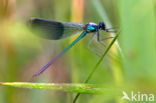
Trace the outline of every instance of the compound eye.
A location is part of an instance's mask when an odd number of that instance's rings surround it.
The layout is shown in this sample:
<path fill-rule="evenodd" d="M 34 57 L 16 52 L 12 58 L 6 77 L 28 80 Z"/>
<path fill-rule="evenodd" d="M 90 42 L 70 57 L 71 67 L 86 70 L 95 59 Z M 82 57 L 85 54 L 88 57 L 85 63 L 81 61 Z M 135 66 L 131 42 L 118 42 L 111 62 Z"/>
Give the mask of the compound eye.
<path fill-rule="evenodd" d="M 104 22 L 99 22 L 99 26 L 104 26 L 105 25 Z"/>
<path fill-rule="evenodd" d="M 104 22 L 99 22 L 99 29 L 101 29 L 105 30 L 105 26 Z"/>

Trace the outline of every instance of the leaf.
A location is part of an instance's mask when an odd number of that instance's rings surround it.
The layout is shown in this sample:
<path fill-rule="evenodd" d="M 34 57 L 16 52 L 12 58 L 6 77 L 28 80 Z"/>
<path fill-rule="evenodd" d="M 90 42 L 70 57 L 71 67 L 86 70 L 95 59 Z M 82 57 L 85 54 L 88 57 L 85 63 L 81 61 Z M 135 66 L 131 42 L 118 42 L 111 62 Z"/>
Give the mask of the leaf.
<path fill-rule="evenodd" d="M 107 92 L 111 92 L 113 90 L 114 93 L 114 90 L 110 88 L 104 88 L 104 86 L 103 85 L 93 84 L 71 84 L 63 83 L 59 84 L 55 83 L 37 83 L 21 82 L 1 82 L 0 85 L 4 86 L 8 86 L 22 88 L 40 89 L 54 90 L 66 92 L 79 93 L 95 94 L 102 94 Z"/>

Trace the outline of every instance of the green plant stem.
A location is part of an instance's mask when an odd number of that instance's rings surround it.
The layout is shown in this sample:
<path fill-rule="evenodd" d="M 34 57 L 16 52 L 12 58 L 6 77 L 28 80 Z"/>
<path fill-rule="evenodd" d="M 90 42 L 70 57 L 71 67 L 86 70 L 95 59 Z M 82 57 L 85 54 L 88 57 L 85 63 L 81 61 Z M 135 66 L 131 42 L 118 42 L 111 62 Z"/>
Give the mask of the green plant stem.
<path fill-rule="evenodd" d="M 84 82 L 84 83 L 88 83 L 88 82 L 91 78 L 95 72 L 98 68 L 98 67 L 102 61 L 105 56 L 108 52 L 116 40 L 118 36 L 117 34 L 113 40 L 112 40 L 110 44 L 107 48 L 104 53 L 99 60 L 95 66 L 89 74 L 87 78 Z M 73 101 L 73 103 L 76 103 L 77 100 L 80 95 L 80 93 L 78 93 L 75 97 Z"/>

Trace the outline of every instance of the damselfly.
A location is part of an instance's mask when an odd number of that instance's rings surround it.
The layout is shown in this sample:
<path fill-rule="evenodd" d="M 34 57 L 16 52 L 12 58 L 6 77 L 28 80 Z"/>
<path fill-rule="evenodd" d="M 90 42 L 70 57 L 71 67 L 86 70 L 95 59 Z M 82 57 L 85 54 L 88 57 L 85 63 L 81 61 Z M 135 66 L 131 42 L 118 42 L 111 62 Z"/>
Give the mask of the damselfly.
<path fill-rule="evenodd" d="M 50 20 L 38 18 L 31 18 L 30 22 L 31 22 L 32 27 L 34 27 L 40 29 L 43 33 L 44 34 L 40 35 L 41 37 L 52 40 L 58 40 L 76 34 L 80 32 L 82 32 L 73 42 L 58 54 L 58 55 L 45 65 L 38 71 L 32 77 L 40 75 L 43 72 L 52 64 L 67 51 L 80 40 L 88 34 L 91 33 L 93 33 L 93 35 L 97 35 L 97 41 L 100 41 L 100 35 L 99 30 L 103 30 L 107 32 L 112 32 L 111 30 L 106 28 L 106 26 L 104 22 L 99 22 L 99 24 L 91 23 L 84 24 L 82 23 L 63 22 L 52 21 Z"/>

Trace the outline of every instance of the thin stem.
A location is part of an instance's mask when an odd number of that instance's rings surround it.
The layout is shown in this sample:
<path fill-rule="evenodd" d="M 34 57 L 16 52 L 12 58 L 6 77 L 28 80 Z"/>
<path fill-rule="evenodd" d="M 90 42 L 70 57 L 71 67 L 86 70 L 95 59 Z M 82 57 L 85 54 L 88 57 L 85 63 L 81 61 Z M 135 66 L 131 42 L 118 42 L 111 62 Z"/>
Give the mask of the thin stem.
<path fill-rule="evenodd" d="M 118 36 L 117 34 L 113 40 L 112 40 L 110 44 L 107 48 L 104 53 L 99 60 L 95 66 L 89 74 L 87 78 L 84 82 L 85 83 L 87 83 L 91 78 L 95 72 L 102 61 L 105 56 L 108 52 L 116 40 Z M 73 101 L 73 103 L 76 103 L 77 100 L 80 95 L 80 93 L 78 93 L 75 97 Z"/>

